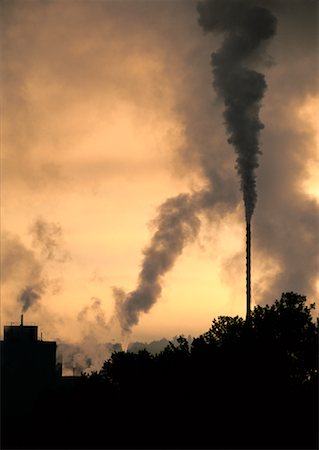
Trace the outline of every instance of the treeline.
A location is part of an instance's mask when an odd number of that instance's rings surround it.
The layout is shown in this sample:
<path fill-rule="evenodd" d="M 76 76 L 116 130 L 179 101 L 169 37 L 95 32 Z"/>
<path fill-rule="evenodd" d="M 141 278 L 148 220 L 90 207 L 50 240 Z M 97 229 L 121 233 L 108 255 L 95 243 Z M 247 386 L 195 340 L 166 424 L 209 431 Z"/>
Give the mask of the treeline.
<path fill-rule="evenodd" d="M 161 352 L 155 356 L 144 350 L 137 352 L 115 352 L 104 364 L 100 372 L 81 377 L 73 386 L 56 388 L 41 399 L 33 415 L 20 425 L 21 434 L 12 432 L 13 427 L 17 431 L 17 423 L 12 423 L 6 446 L 26 448 L 236 448 L 318 449 L 318 321 L 313 318 L 314 305 L 307 306 L 305 297 L 292 293 L 286 293 L 271 306 L 256 306 L 252 312 L 249 324 L 240 317 L 221 317 L 213 320 L 211 328 L 189 344 L 188 340 L 181 336 L 176 344 L 171 343 Z"/>

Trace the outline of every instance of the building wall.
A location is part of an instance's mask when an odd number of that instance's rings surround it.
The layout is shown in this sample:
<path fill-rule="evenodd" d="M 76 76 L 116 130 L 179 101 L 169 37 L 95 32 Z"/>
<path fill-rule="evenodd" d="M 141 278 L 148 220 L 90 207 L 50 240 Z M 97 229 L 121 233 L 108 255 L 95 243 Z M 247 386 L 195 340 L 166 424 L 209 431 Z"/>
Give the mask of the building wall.
<path fill-rule="evenodd" d="M 1 343 L 1 380 L 2 402 L 3 411 L 9 415 L 21 415 L 26 414 L 32 409 L 36 408 L 37 398 L 47 390 L 55 386 L 57 377 L 56 362 L 56 342 L 37 341 L 37 327 L 12 326 L 10 327 L 5 327 L 4 339 Z"/>

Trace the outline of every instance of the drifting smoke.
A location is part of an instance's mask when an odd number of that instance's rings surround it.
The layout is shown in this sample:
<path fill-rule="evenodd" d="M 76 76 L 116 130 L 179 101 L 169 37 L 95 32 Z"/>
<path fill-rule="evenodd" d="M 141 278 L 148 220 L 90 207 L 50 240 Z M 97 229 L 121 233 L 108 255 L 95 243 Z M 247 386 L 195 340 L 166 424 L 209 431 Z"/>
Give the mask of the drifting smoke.
<path fill-rule="evenodd" d="M 68 252 L 64 249 L 62 228 L 61 228 L 60 224 L 52 222 L 48 222 L 42 219 L 43 218 L 38 218 L 33 224 L 30 229 L 30 232 L 33 237 L 33 241 L 32 243 L 34 248 L 39 249 L 43 258 L 52 261 L 60 262 L 64 262 L 70 260 L 70 256 Z"/>
<path fill-rule="evenodd" d="M 117 343 L 107 342 L 106 337 L 108 330 L 104 312 L 102 306 L 102 301 L 92 296 L 90 304 L 82 308 L 76 317 L 81 330 L 81 340 L 75 344 L 63 342 L 59 342 L 58 347 L 58 354 L 62 359 L 63 369 L 66 374 L 74 373 L 78 375 L 82 372 L 91 372 L 100 370 L 103 364 L 111 355 L 115 351 L 122 351 L 121 345 Z"/>
<path fill-rule="evenodd" d="M 259 133 L 264 126 L 259 118 L 259 112 L 266 87 L 265 75 L 243 66 L 248 63 L 251 56 L 256 57 L 257 52 L 264 50 L 263 43 L 274 35 L 276 30 L 276 19 L 271 12 L 263 7 L 254 5 L 250 0 L 208 0 L 199 3 L 197 8 L 200 16 L 199 22 L 205 31 L 226 33 L 225 39 L 219 51 L 212 54 L 211 62 L 213 69 L 214 80 L 213 84 L 218 94 L 223 98 L 225 106 L 224 117 L 229 140 L 234 147 L 237 154 L 236 167 L 241 179 L 241 188 L 243 195 L 245 207 L 246 221 L 250 223 L 257 199 L 255 170 L 258 166 L 259 142 Z"/>
<path fill-rule="evenodd" d="M 61 279 L 49 276 L 48 263 L 59 263 L 67 261 L 70 257 L 63 247 L 61 227 L 57 224 L 47 222 L 42 219 L 37 219 L 30 229 L 30 233 L 33 237 L 32 246 L 34 250 L 27 248 L 17 236 L 4 232 L 1 239 L 2 243 L 1 261 L 2 275 L 1 283 L 12 286 L 12 292 L 16 292 L 16 298 L 21 307 L 23 314 L 30 308 L 38 304 L 39 300 L 48 292 L 53 295 L 59 292 L 61 288 Z M 36 251 L 39 250 L 40 254 Z"/>
<path fill-rule="evenodd" d="M 40 299 L 44 292 L 44 288 L 43 284 L 39 284 L 41 285 L 33 286 L 28 286 L 19 294 L 18 298 L 18 302 L 22 304 L 22 313 L 26 312 L 29 308 L 35 304 Z"/>
<path fill-rule="evenodd" d="M 1 281 L 5 286 L 10 284 L 15 287 L 18 303 L 22 305 L 22 312 L 26 312 L 28 308 L 36 304 L 44 293 L 46 284 L 43 272 L 43 266 L 33 251 L 25 247 L 18 237 L 6 232 L 1 237 L 2 245 L 1 260 L 2 276 Z"/>
<path fill-rule="evenodd" d="M 104 312 L 102 307 L 102 303 L 100 299 L 93 297 L 92 296 L 91 301 L 94 302 L 90 305 L 85 307 L 78 313 L 77 320 L 83 324 L 92 322 L 94 324 L 93 331 L 100 327 L 104 331 L 108 328 Z"/>
<path fill-rule="evenodd" d="M 257 72 L 243 67 L 249 56 L 256 53 L 262 42 L 274 35 L 276 27 L 276 19 L 268 10 L 253 5 L 248 1 L 232 1 L 217 0 L 198 3 L 198 9 L 200 16 L 199 22 L 206 31 L 221 31 L 227 34 L 220 51 L 212 56 L 214 79 L 214 85 L 218 93 L 223 97 L 226 109 L 224 114 L 230 143 L 234 144 L 237 154 L 237 170 L 241 177 L 241 187 L 244 197 L 247 224 L 249 223 L 256 203 L 256 184 L 254 171 L 258 166 L 259 141 L 258 137 L 263 125 L 259 119 L 260 103 L 266 88 L 264 76 Z M 149 311 L 161 294 L 163 277 L 173 266 L 177 258 L 182 252 L 185 245 L 193 241 L 199 233 L 201 223 L 198 215 L 204 212 L 209 215 L 209 209 L 222 200 L 216 196 L 213 187 L 216 178 L 208 176 L 208 182 L 212 189 L 191 194 L 183 194 L 167 200 L 160 208 L 154 223 L 157 228 L 148 247 L 144 251 L 144 257 L 137 288 L 127 295 L 123 289 L 113 288 L 116 305 L 116 312 L 123 332 L 128 333 L 138 322 L 140 313 Z"/>
<path fill-rule="evenodd" d="M 136 290 L 126 294 L 122 289 L 116 288 L 113 289 L 116 302 L 116 312 L 122 329 L 124 333 L 129 332 L 132 326 L 138 323 L 140 313 L 149 311 L 161 293 L 162 287 L 161 285 L 163 276 L 172 268 L 176 259 L 182 252 L 185 245 L 194 240 L 198 233 L 200 228 L 200 221 L 197 215 L 199 207 L 196 194 L 192 195 L 186 194 L 181 194 L 176 197 L 168 199 L 165 203 L 160 206 L 158 216 L 153 222 L 157 229 L 151 240 L 150 244 L 144 251 L 144 258 Z"/>
<path fill-rule="evenodd" d="M 148 312 L 161 295 L 163 278 L 166 273 L 173 268 L 175 261 L 182 253 L 185 245 L 194 242 L 199 233 L 201 224 L 200 215 L 204 213 L 208 216 L 213 207 L 223 211 L 225 200 L 224 195 L 216 196 L 211 186 L 210 189 L 198 191 L 189 194 L 185 193 L 166 200 L 159 208 L 158 215 L 152 222 L 156 229 L 150 243 L 145 250 L 137 287 L 134 291 L 127 293 L 121 288 L 113 287 L 113 293 L 115 300 L 116 315 L 124 334 L 130 333 L 132 327 L 138 323 L 140 314 Z"/>
<path fill-rule="evenodd" d="M 62 364 L 64 376 L 74 374 L 78 376 L 82 373 L 91 373 L 100 370 L 106 360 L 109 359 L 113 352 L 117 352 L 122 351 L 121 344 L 108 342 L 104 343 L 100 343 L 93 338 L 87 336 L 82 339 L 81 342 L 75 344 L 58 341 L 57 354 L 58 359 Z"/>

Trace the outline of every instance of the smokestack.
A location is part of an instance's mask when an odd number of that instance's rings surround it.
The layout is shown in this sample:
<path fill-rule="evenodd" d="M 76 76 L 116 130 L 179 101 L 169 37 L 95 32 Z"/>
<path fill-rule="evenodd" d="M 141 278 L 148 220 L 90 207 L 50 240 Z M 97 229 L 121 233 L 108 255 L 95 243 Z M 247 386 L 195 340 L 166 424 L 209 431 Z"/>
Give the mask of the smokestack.
<path fill-rule="evenodd" d="M 246 302 L 247 308 L 246 315 L 246 319 L 247 323 L 250 319 L 251 301 L 251 226 L 249 222 L 246 225 Z"/>
<path fill-rule="evenodd" d="M 20 326 L 23 326 L 23 314 L 21 314 L 21 321 Z"/>

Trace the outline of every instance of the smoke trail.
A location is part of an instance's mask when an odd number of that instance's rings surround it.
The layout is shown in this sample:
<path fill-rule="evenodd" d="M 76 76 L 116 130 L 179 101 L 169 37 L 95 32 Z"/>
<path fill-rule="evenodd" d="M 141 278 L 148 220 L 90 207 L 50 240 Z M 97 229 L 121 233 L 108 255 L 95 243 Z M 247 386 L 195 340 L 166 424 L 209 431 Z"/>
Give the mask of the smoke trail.
<path fill-rule="evenodd" d="M 120 343 L 110 342 L 99 342 L 94 335 L 89 334 L 83 337 L 80 342 L 75 344 L 73 343 L 64 342 L 57 340 L 58 345 L 57 350 L 57 357 L 61 360 L 63 367 L 64 375 L 75 373 L 76 375 L 80 375 L 83 372 L 89 373 L 100 370 L 104 362 L 109 359 L 113 352 L 118 352 L 122 351 L 122 347 Z"/>
<path fill-rule="evenodd" d="M 61 288 L 61 277 L 52 278 L 51 273 L 56 267 L 56 263 L 63 263 L 70 259 L 68 252 L 64 249 L 62 231 L 61 226 L 53 222 L 47 222 L 42 219 L 37 219 L 30 229 L 30 233 L 33 237 L 32 247 L 39 252 L 30 249 L 25 246 L 18 237 L 4 231 L 1 236 L 1 265 L 2 273 L 1 284 L 11 286 L 16 294 L 16 300 L 21 306 L 23 313 L 33 306 L 35 306 L 46 293 L 53 295 L 59 292 Z"/>
<path fill-rule="evenodd" d="M 29 308 L 37 303 L 37 302 L 42 296 L 45 290 L 44 288 L 44 284 L 45 283 L 41 282 L 34 286 L 28 286 L 23 289 L 18 296 L 18 302 L 22 304 L 22 313 L 25 313 Z"/>
<path fill-rule="evenodd" d="M 65 249 L 63 243 L 63 235 L 61 225 L 58 223 L 52 222 L 48 222 L 41 218 L 35 220 L 30 229 L 30 233 L 33 237 L 33 241 L 32 243 L 34 248 L 39 249 L 43 258 L 52 261 L 61 262 L 65 262 L 70 260 L 70 255 Z"/>
<path fill-rule="evenodd" d="M 198 21 L 205 31 L 225 33 L 225 38 L 219 51 L 212 54 L 211 62 L 214 76 L 213 86 L 224 101 L 225 108 L 224 115 L 229 141 L 234 147 L 237 154 L 236 168 L 240 176 L 245 208 L 246 222 L 250 223 L 257 199 L 255 170 L 258 166 L 259 142 L 259 133 L 264 126 L 259 118 L 259 113 L 261 102 L 267 86 L 264 75 L 249 68 L 245 67 L 251 57 L 261 53 L 265 48 L 261 45 L 273 36 L 276 30 L 276 19 L 270 11 L 247 0 L 207 0 L 199 3 L 197 7 L 200 16 Z"/>
<path fill-rule="evenodd" d="M 35 305 L 44 293 L 46 288 L 46 284 L 43 265 L 41 261 L 34 252 L 25 246 L 18 237 L 4 231 L 1 237 L 1 264 L 2 272 L 1 283 L 4 285 L 11 285 L 16 293 L 16 298 L 18 302 L 22 307 L 22 312 L 26 312 L 31 306 Z"/>
<path fill-rule="evenodd" d="M 218 93 L 224 100 L 226 108 L 224 114 L 230 143 L 234 145 L 237 155 L 237 169 L 241 177 L 241 188 L 243 192 L 247 222 L 250 222 L 257 198 L 255 176 L 254 172 L 258 165 L 259 142 L 258 137 L 263 125 L 259 119 L 260 103 L 266 88 L 264 75 L 243 66 L 251 56 L 255 55 L 262 42 L 268 39 L 276 32 L 276 18 L 264 8 L 253 5 L 250 1 L 217 0 L 198 3 L 198 9 L 200 16 L 199 22 L 206 31 L 221 31 L 227 34 L 220 51 L 212 56 L 214 79 L 214 85 Z M 144 256 L 136 290 L 128 293 L 118 288 L 113 289 L 116 305 L 116 313 L 123 332 L 127 333 L 138 323 L 140 312 L 148 312 L 161 294 L 163 277 L 173 266 L 177 257 L 182 253 L 184 246 L 195 239 L 200 229 L 199 214 L 204 213 L 208 216 L 212 209 L 218 203 L 225 206 L 228 196 L 213 189 L 219 178 L 208 172 L 203 161 L 203 171 L 206 175 L 209 189 L 191 194 L 183 194 L 167 200 L 160 208 L 154 223 L 157 228 L 148 247 L 144 251 Z"/>
<path fill-rule="evenodd" d="M 77 320 L 85 324 L 89 324 L 92 320 L 92 331 L 98 331 L 99 328 L 105 332 L 108 327 L 104 311 L 102 307 L 102 302 L 99 298 L 93 297 L 91 299 L 92 304 L 86 306 L 79 312 L 77 316 Z"/>
<path fill-rule="evenodd" d="M 181 194 L 176 197 L 168 199 L 160 206 L 158 216 L 153 222 L 157 229 L 153 236 L 149 245 L 144 251 L 144 257 L 141 270 L 139 276 L 137 289 L 127 294 L 122 289 L 116 288 L 112 288 L 116 302 L 116 313 L 123 332 L 128 333 L 133 325 L 137 324 L 141 312 L 148 312 L 161 293 L 162 287 L 161 285 L 164 274 L 172 268 L 176 259 L 182 252 L 185 245 L 194 240 L 198 233 L 200 228 L 200 221 L 197 215 L 199 209 L 198 194 Z"/>
<path fill-rule="evenodd" d="M 191 194 L 184 193 L 172 198 L 167 199 L 159 208 L 157 217 L 153 221 L 156 230 L 149 244 L 145 249 L 142 264 L 142 268 L 139 274 L 137 288 L 127 294 L 122 288 L 113 287 L 113 293 L 115 300 L 116 317 L 120 324 L 123 334 L 128 334 L 133 326 L 138 323 L 140 314 L 148 312 L 161 295 L 163 278 L 166 273 L 172 269 L 177 258 L 181 255 L 185 245 L 194 241 L 199 233 L 201 224 L 200 215 L 204 214 L 208 218 L 213 207 L 221 213 L 228 209 L 223 192 L 215 193 L 211 185 L 205 190 L 196 191 Z"/>

